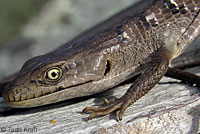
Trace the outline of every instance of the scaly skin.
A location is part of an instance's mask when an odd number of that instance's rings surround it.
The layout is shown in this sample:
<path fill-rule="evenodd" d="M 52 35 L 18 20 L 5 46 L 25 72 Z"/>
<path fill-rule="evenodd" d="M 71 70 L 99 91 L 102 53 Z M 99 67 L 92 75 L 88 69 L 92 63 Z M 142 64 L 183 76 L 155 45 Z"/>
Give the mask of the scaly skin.
<path fill-rule="evenodd" d="M 139 12 L 112 25 L 108 29 L 103 30 L 81 42 L 76 41 L 65 45 L 52 52 L 31 59 L 25 63 L 15 79 L 10 82 L 5 88 L 3 95 L 4 100 L 11 106 L 17 108 L 32 107 L 44 105 L 72 98 L 94 94 L 108 89 L 120 83 L 133 76 L 138 75 L 139 76 L 128 90 L 126 94 L 114 102 L 103 108 L 86 108 L 83 112 L 94 112 L 89 119 L 101 115 L 105 115 L 120 109 L 119 116 L 120 121 L 126 108 L 136 101 L 156 85 L 166 72 L 171 61 L 185 50 L 199 34 L 200 30 L 200 0 L 155 0 L 149 3 L 148 7 L 144 8 Z"/>

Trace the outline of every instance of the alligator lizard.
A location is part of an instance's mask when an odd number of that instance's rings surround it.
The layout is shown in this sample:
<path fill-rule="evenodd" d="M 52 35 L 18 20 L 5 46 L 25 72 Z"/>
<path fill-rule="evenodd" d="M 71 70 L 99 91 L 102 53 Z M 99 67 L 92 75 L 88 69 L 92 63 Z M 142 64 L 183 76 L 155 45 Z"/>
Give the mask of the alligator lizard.
<path fill-rule="evenodd" d="M 88 107 L 83 110 L 83 112 L 92 112 L 89 119 L 99 116 L 106 115 L 114 111 L 119 110 L 118 118 L 121 120 L 126 108 L 143 96 L 157 84 L 167 71 L 171 60 L 179 55 L 196 39 L 200 32 L 200 0 L 154 0 L 150 2 L 148 0 L 148 5 L 139 12 L 123 19 L 104 30 L 100 31 L 84 40 L 80 41 L 70 42 L 54 51 L 31 59 L 24 64 L 22 68 L 13 80 L 6 85 L 3 94 L 4 100 L 12 107 L 20 108 L 33 107 L 49 104 L 72 98 L 90 95 L 107 90 L 128 79 L 134 76 L 138 76 L 125 94 L 114 102 L 107 102 L 106 106 L 98 108 L 94 107 Z"/>

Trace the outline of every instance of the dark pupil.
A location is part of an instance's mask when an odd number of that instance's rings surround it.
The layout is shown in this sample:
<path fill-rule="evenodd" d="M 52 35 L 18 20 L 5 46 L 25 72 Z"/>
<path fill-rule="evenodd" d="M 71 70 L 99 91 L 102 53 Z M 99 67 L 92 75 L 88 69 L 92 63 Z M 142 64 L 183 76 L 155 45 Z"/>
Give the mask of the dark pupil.
<path fill-rule="evenodd" d="M 52 75 L 51 73 L 52 77 L 56 77 L 57 75 L 57 73 L 53 72 L 52 71 Z"/>

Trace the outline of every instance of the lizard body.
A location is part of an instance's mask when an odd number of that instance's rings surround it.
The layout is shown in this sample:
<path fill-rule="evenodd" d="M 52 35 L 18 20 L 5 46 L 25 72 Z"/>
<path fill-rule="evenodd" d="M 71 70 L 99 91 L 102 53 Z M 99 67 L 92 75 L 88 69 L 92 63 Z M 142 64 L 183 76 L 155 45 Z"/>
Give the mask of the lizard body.
<path fill-rule="evenodd" d="M 172 59 L 173 59 L 179 55 L 199 36 L 200 30 L 200 0 L 154 0 L 144 9 L 140 12 L 124 19 L 105 30 L 101 31 L 96 34 L 89 37 L 85 40 L 65 45 L 52 52 L 31 59 L 25 63 L 20 71 L 12 81 L 8 84 L 7 84 L 3 93 L 3 98 L 10 106 L 18 108 L 31 107 L 39 106 L 77 97 L 85 96 L 104 91 L 126 80 L 131 77 L 138 75 L 137 79 L 123 96 L 114 102 L 110 103 L 106 106 L 101 108 L 87 107 L 83 112 L 93 112 L 89 118 L 90 119 L 97 116 L 108 114 L 116 110 L 120 110 L 119 115 L 119 119 L 121 120 L 123 114 L 127 107 L 146 94 L 149 90 L 153 88 L 165 74 Z"/>

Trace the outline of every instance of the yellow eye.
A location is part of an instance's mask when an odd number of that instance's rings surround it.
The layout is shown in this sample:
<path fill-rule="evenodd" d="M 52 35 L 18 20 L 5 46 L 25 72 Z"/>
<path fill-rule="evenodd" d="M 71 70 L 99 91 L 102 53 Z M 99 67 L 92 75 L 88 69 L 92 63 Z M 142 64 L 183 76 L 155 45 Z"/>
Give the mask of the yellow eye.
<path fill-rule="evenodd" d="M 46 71 L 45 76 L 46 79 L 52 81 L 56 81 L 60 79 L 62 75 L 62 70 L 60 68 L 56 67 L 52 68 L 51 68 Z"/>

